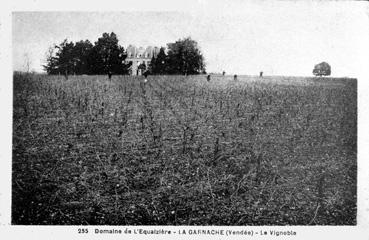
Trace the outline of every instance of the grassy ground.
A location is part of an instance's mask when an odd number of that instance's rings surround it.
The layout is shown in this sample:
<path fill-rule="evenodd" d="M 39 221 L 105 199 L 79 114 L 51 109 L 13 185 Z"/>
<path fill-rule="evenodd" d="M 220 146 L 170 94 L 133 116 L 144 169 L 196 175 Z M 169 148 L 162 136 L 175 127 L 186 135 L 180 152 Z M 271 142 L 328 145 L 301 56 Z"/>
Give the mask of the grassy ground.
<path fill-rule="evenodd" d="M 261 78 L 241 76 L 234 82 L 232 77 L 215 76 L 207 83 L 205 76 L 149 76 L 149 84 L 143 85 L 141 77 L 115 76 L 109 82 L 105 76 L 75 76 L 66 80 L 59 76 L 27 75 L 16 74 L 14 78 L 12 207 L 12 224 L 21 224 L 181 225 L 356 225 L 356 184 L 357 84 L 355 79 L 272 77 Z"/>

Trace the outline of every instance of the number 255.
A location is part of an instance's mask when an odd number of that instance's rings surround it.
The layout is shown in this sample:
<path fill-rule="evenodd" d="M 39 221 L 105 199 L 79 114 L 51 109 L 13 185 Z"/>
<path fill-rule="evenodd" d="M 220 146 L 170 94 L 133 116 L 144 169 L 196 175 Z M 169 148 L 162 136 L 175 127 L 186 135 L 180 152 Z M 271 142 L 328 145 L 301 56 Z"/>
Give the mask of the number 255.
<path fill-rule="evenodd" d="M 78 233 L 80 234 L 84 234 L 88 233 L 88 229 L 78 229 Z"/>

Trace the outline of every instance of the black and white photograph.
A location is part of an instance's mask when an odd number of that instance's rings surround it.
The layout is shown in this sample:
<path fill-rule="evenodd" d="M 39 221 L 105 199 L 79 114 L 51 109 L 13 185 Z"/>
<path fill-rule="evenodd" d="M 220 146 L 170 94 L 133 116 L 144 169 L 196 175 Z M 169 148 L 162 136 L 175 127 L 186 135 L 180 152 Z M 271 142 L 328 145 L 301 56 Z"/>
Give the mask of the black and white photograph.
<path fill-rule="evenodd" d="M 368 38 L 369 5 L 359 1 L 206 1 L 190 1 L 192 6 L 170 10 L 157 7 L 152 10 L 126 9 L 122 3 L 118 8 L 86 10 L 13 9 L 9 14 L 11 25 L 11 81 L 11 125 L 10 176 L 10 226 L 102 226 L 107 229 L 112 226 L 172 226 L 201 227 L 318 226 L 358 226 L 359 217 L 368 220 L 358 209 L 360 192 L 358 188 L 360 165 L 358 158 L 358 98 L 363 69 L 361 46 Z M 177 234 L 189 232 L 178 228 Z M 211 234 L 204 231 L 193 234 Z"/>

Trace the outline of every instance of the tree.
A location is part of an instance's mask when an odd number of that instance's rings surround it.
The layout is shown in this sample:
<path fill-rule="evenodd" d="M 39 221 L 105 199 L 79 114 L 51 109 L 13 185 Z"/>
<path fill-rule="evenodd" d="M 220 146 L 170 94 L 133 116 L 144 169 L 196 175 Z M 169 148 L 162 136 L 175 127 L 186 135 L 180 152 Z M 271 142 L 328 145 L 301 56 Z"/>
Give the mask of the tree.
<path fill-rule="evenodd" d="M 97 75 L 100 74 L 106 74 L 104 71 L 103 62 L 101 57 L 100 57 L 98 48 L 95 46 L 93 46 L 93 47 L 91 50 L 88 55 L 87 61 L 89 72 L 89 74 Z"/>
<path fill-rule="evenodd" d="M 94 48 L 92 52 L 94 59 L 96 56 L 96 61 L 98 68 L 99 74 L 108 74 L 110 80 L 112 74 L 123 74 L 128 73 L 128 65 L 125 64 L 124 61 L 127 56 L 125 52 L 123 47 L 118 44 L 118 40 L 116 34 L 113 32 L 109 34 L 105 32 L 98 40 L 95 44 Z"/>
<path fill-rule="evenodd" d="M 148 67 L 148 72 L 149 70 L 150 74 L 154 74 L 152 75 L 158 74 L 157 71 L 156 59 L 155 56 L 152 56 L 150 63 Z"/>
<path fill-rule="evenodd" d="M 155 59 L 154 55 L 151 60 L 149 68 L 152 75 L 153 74 L 165 74 L 167 71 L 167 56 L 165 53 L 165 48 L 161 47 L 157 56 L 156 57 Z"/>
<path fill-rule="evenodd" d="M 313 70 L 313 74 L 316 76 L 327 76 L 331 75 L 331 67 L 328 63 L 324 62 L 322 62 L 320 63 L 315 65 Z"/>
<path fill-rule="evenodd" d="M 57 74 L 59 73 L 58 64 L 58 59 L 55 55 L 55 51 L 56 47 L 55 45 L 49 47 L 47 52 L 46 53 L 46 65 L 42 65 L 42 66 L 47 73 L 48 74 Z"/>
<path fill-rule="evenodd" d="M 27 73 L 30 73 L 32 62 L 32 61 L 28 53 L 25 53 L 24 56 L 24 68 Z"/>
<path fill-rule="evenodd" d="M 182 39 L 180 39 L 174 43 L 168 43 L 167 68 L 168 66 L 167 72 L 170 74 L 181 74 L 185 75 L 192 74 L 197 74 L 205 72 L 205 68 L 204 59 L 196 41 L 193 40 L 189 37 Z"/>
<path fill-rule="evenodd" d="M 64 74 L 66 78 L 67 80 L 70 73 L 75 73 L 75 68 L 76 62 L 75 57 L 73 52 L 74 47 L 74 43 L 73 42 L 69 42 L 66 38 L 59 46 L 55 46 L 56 50 L 57 49 L 55 61 L 56 60 L 58 72 L 60 74 Z"/>
<path fill-rule="evenodd" d="M 75 43 L 73 50 L 74 68 L 74 72 L 77 74 L 88 74 L 92 71 L 89 65 L 88 59 L 90 55 L 93 45 L 89 40 L 84 40 L 86 41 L 81 40 L 81 41 Z"/>
<path fill-rule="evenodd" d="M 108 74 L 109 78 L 111 78 L 112 74 L 128 74 L 128 69 L 131 64 L 125 64 L 124 61 L 126 57 L 126 54 L 123 47 L 118 44 L 118 40 L 116 34 L 112 32 L 111 34 L 105 33 L 98 40 L 94 45 L 88 40 L 76 42 L 77 43 L 70 42 L 66 39 L 60 44 L 50 48 L 46 55 L 46 65 L 42 65 L 48 74 L 64 74 L 68 79 L 68 74 Z"/>

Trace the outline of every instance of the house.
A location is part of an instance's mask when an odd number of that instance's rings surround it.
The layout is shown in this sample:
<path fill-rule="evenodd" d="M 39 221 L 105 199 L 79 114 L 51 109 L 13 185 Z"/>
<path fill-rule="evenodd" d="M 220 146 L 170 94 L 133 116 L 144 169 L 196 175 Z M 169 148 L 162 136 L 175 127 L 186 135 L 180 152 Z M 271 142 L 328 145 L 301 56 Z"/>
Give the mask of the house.
<path fill-rule="evenodd" d="M 142 47 L 137 48 L 133 45 L 129 45 L 127 48 L 126 53 L 127 51 L 127 57 L 125 61 L 127 63 L 131 63 L 131 66 L 129 70 L 131 76 L 132 75 L 142 75 L 145 70 L 147 70 L 153 56 L 156 57 L 159 52 L 160 49 L 157 47 L 148 46 L 146 49 Z M 143 65 L 140 67 L 138 66 Z"/>

